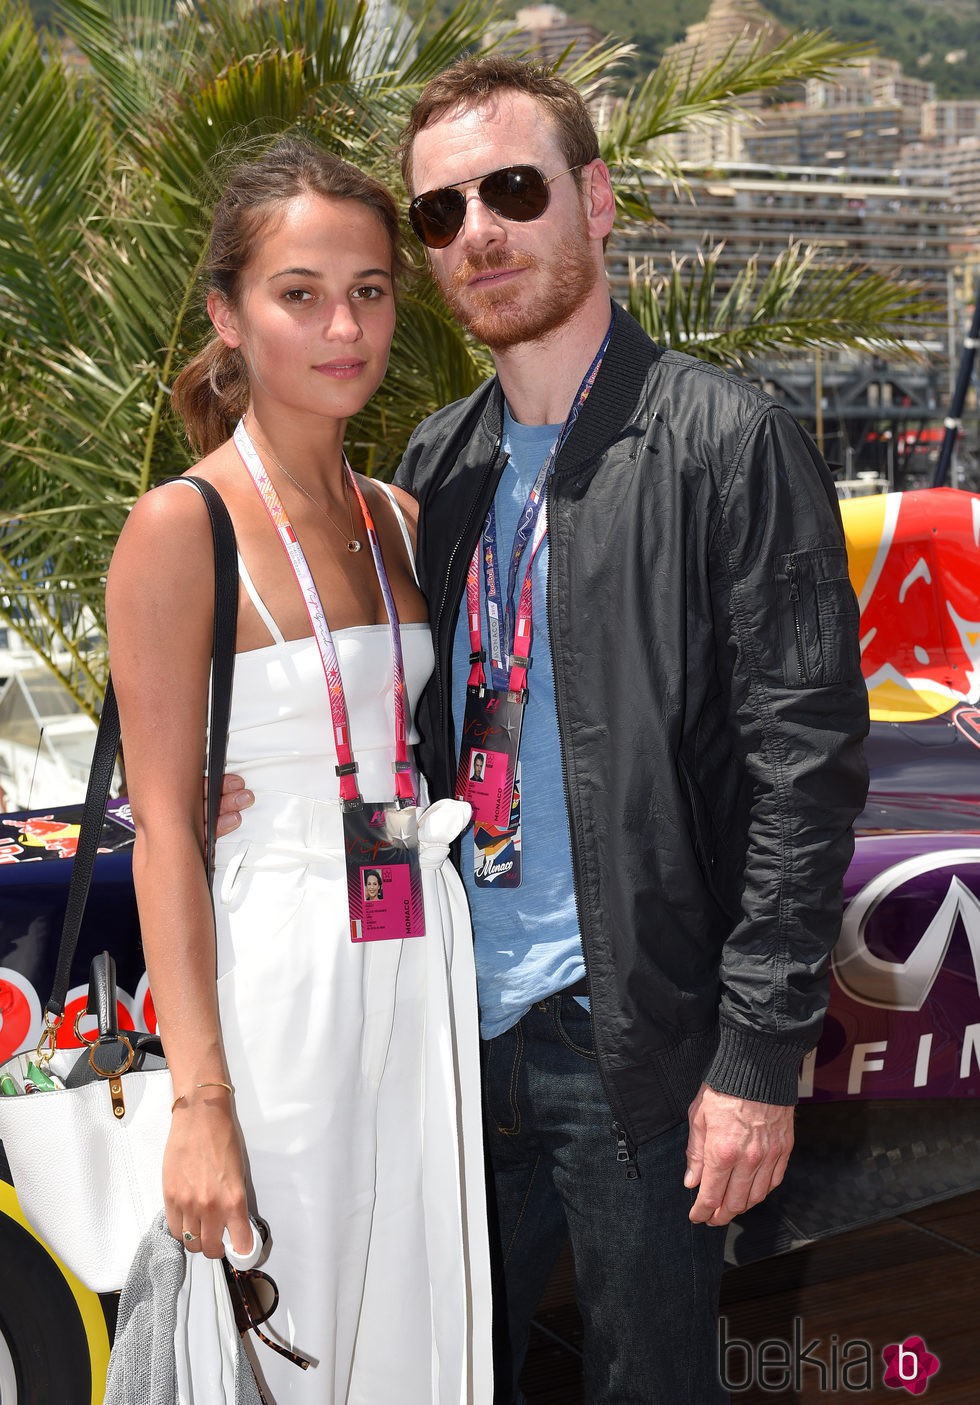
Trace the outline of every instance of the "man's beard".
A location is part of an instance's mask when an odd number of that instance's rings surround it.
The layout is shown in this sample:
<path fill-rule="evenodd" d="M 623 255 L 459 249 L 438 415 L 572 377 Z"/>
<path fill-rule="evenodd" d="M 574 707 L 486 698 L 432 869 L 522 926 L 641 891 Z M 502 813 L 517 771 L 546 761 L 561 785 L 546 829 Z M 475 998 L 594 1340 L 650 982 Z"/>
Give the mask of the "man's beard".
<path fill-rule="evenodd" d="M 541 340 L 565 324 L 579 308 L 594 286 L 596 275 L 588 240 L 580 235 L 566 237 L 555 244 L 545 264 L 530 254 L 494 250 L 470 256 L 455 270 L 451 283 L 442 290 L 453 315 L 473 336 L 496 352 L 506 351 L 516 345 Z M 520 279 L 486 290 L 467 286 L 474 274 L 502 268 L 526 268 L 545 273 L 545 285 L 533 305 L 523 302 L 524 290 Z"/>

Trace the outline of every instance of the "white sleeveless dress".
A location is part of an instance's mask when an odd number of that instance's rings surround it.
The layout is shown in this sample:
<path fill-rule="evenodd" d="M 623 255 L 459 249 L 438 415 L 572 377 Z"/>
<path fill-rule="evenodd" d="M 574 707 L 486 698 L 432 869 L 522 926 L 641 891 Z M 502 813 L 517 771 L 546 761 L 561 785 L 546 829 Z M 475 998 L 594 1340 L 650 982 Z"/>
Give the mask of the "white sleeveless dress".
<path fill-rule="evenodd" d="M 492 1396 L 490 1305 L 474 961 L 465 897 L 447 848 L 468 821 L 468 806 L 442 800 L 419 815 L 426 936 L 351 944 L 335 752 L 323 668 L 313 638 L 285 642 L 240 563 L 242 580 L 274 638 L 270 645 L 237 656 L 226 769 L 244 775 L 256 798 L 236 832 L 218 841 L 214 886 L 221 1027 L 248 1161 L 254 1212 L 270 1227 L 270 1250 L 261 1265 L 279 1284 L 280 1306 L 265 1329 L 317 1363 L 305 1372 L 256 1341 L 252 1352 L 266 1396 L 277 1405 L 487 1405 Z M 343 677 L 360 792 L 367 802 L 393 797 L 393 679 L 389 628 L 385 625 L 343 629 L 333 635 Z M 406 625 L 401 630 L 410 711 L 432 671 L 432 649 L 428 625 Z"/>

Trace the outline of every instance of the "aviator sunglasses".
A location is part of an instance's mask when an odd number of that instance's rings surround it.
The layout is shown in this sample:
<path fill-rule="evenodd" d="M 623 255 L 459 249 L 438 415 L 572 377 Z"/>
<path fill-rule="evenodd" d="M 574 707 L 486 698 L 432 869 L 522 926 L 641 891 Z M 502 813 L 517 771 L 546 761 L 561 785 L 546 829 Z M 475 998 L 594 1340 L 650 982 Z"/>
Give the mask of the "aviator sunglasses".
<path fill-rule="evenodd" d="M 420 194 L 409 205 L 409 221 L 418 238 L 429 248 L 445 248 L 457 237 L 464 223 L 467 200 L 462 188 L 476 183 L 479 198 L 493 213 L 509 221 L 523 223 L 535 220 L 544 214 L 550 202 L 549 185 L 563 175 L 582 168 L 585 162 L 548 177 L 532 165 L 510 165 L 482 176 Z"/>

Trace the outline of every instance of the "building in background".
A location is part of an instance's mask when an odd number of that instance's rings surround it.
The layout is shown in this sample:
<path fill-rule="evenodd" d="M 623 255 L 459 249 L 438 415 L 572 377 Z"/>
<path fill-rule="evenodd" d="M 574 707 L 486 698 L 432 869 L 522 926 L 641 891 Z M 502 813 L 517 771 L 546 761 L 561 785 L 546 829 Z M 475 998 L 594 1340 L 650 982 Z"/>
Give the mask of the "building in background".
<path fill-rule="evenodd" d="M 940 167 L 948 173 L 953 203 L 964 221 L 964 236 L 961 242 L 959 275 L 963 288 L 964 301 L 969 305 L 980 270 L 980 100 L 930 101 L 922 107 L 920 138 L 907 145 L 903 153 L 903 161 L 910 167 L 930 165 Z"/>
<path fill-rule="evenodd" d="M 808 80 L 805 86 L 805 105 L 811 109 L 890 109 L 896 112 L 904 141 L 918 139 L 924 106 L 935 98 L 935 84 L 906 75 L 897 61 L 871 55 L 825 79 Z M 866 157 L 862 164 L 873 164 Z"/>
<path fill-rule="evenodd" d="M 553 64 L 566 53 L 573 57 L 581 56 L 604 40 L 603 32 L 590 23 L 570 18 L 564 11 L 549 2 L 517 9 L 515 21 L 495 22 L 487 27 L 485 45 L 496 41 L 498 53 L 526 55 L 539 63 Z"/>
<path fill-rule="evenodd" d="M 964 140 L 980 138 L 980 100 L 931 100 L 923 104 L 921 111 L 920 134 L 923 141 L 954 147 Z"/>
<path fill-rule="evenodd" d="M 662 270 L 672 252 L 685 257 L 723 241 L 718 288 L 723 292 L 751 257 L 757 257 L 762 270 L 770 268 L 779 252 L 794 240 L 819 244 L 834 261 L 846 260 L 917 281 L 933 301 L 945 304 L 951 263 L 950 244 L 960 233 L 962 219 L 953 208 L 947 173 L 938 169 L 899 173 L 889 169 L 767 165 L 759 163 L 732 163 L 705 171 L 690 165 L 683 169 L 689 188 L 677 190 L 666 178 L 646 187 L 662 223 L 625 229 L 608 261 L 617 296 L 624 292 L 625 258 L 641 254 Z"/>
<path fill-rule="evenodd" d="M 934 103 L 935 85 L 906 75 L 895 60 L 869 56 L 825 79 L 807 81 L 803 103 L 782 103 L 759 111 L 752 122 L 740 128 L 744 158 L 753 162 L 811 165 L 837 164 L 865 167 L 891 167 L 901 165 L 904 145 L 919 140 L 925 107 Z"/>
<path fill-rule="evenodd" d="M 946 152 L 943 163 L 949 173 L 952 196 L 956 206 L 971 229 L 976 240 L 980 231 L 980 135 L 962 140 Z"/>
<path fill-rule="evenodd" d="M 767 165 L 846 166 L 888 169 L 899 164 L 905 140 L 903 109 L 896 105 L 879 105 L 810 107 L 802 104 L 782 104 L 758 113 L 754 122 L 740 130 L 741 147 L 745 160 Z"/>
<path fill-rule="evenodd" d="M 864 470 L 899 487 L 922 481 L 936 455 L 935 426 L 940 425 L 949 399 L 954 359 L 950 331 L 959 315 L 954 274 L 964 221 L 953 205 L 948 172 L 941 169 L 915 171 L 751 163 L 715 164 L 709 168 L 684 166 L 687 191 L 663 180 L 647 188 L 661 223 L 623 229 L 614 234 L 606 258 L 615 297 L 627 300 L 630 268 L 664 274 L 678 258 L 690 268 L 714 250 L 716 299 L 720 299 L 752 258 L 763 275 L 791 242 L 817 244 L 829 262 L 851 262 L 918 282 L 938 309 L 935 321 L 907 326 L 904 334 L 920 355 L 916 362 L 861 352 L 803 353 L 753 365 L 750 373 L 808 425 L 841 478 L 851 482 Z"/>
<path fill-rule="evenodd" d="M 676 70 L 698 76 L 727 57 L 754 52 L 767 53 L 784 39 L 788 32 L 755 0 L 713 0 L 705 19 L 687 29 L 684 40 L 667 48 L 662 61 Z M 761 95 L 747 94 L 740 102 L 743 116 L 672 135 L 665 140 L 665 146 L 673 157 L 680 162 L 705 163 L 743 159 L 742 135 L 746 125 L 764 108 Z"/>

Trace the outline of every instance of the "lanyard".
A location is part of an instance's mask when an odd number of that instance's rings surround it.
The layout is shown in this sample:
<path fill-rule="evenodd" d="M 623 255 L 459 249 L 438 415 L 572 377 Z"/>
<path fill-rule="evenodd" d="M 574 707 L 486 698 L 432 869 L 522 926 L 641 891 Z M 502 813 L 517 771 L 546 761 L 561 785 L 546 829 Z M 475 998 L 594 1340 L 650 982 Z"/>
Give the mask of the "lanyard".
<path fill-rule="evenodd" d="M 340 798 L 345 808 L 358 808 L 362 802 L 355 777 L 357 770 L 350 744 L 348 715 L 341 672 L 336 650 L 308 563 L 275 489 L 241 420 L 234 433 L 235 444 L 280 538 L 302 594 L 320 655 L 326 681 L 338 762 L 336 770 L 340 780 Z M 389 622 L 393 660 L 396 801 L 401 805 L 417 804 L 411 764 L 408 757 L 405 680 L 398 617 L 383 561 L 373 520 L 357 481 L 345 457 L 343 467 L 359 503 Z"/>
<path fill-rule="evenodd" d="M 469 686 L 485 686 L 480 590 L 480 563 L 483 558 L 489 635 L 491 687 L 521 693 L 526 689 L 532 636 L 532 571 L 534 560 L 548 529 L 546 488 L 557 458 L 592 389 L 612 334 L 612 322 L 581 384 L 562 427 L 533 484 L 517 524 L 509 564 L 506 602 L 502 599 L 495 505 L 491 503 L 481 539 L 475 550 L 467 574 L 467 612 L 471 646 Z M 518 576 L 529 542 L 532 549 L 527 557 L 516 610 L 514 602 Z M 512 640 L 508 670 L 505 666 L 504 641 Z"/>

